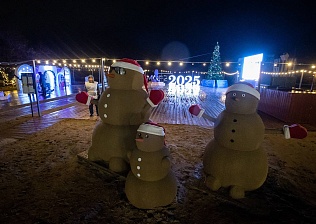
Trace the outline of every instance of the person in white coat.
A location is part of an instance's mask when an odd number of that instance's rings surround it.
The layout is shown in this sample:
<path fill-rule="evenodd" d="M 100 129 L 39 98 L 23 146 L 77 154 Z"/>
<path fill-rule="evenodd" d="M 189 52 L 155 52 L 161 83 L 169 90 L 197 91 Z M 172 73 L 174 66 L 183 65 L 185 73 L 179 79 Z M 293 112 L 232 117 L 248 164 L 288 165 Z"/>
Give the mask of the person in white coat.
<path fill-rule="evenodd" d="M 93 97 L 94 99 L 98 99 L 99 97 L 99 95 L 98 82 L 96 82 L 94 81 L 94 77 L 91 75 L 89 75 L 88 78 L 88 82 L 85 82 L 85 88 L 89 96 Z M 93 108 L 93 104 L 91 103 L 90 102 L 89 107 L 90 116 L 93 116 L 94 112 Z M 96 103 L 95 105 L 97 116 L 99 116 L 98 110 L 98 106 Z"/>

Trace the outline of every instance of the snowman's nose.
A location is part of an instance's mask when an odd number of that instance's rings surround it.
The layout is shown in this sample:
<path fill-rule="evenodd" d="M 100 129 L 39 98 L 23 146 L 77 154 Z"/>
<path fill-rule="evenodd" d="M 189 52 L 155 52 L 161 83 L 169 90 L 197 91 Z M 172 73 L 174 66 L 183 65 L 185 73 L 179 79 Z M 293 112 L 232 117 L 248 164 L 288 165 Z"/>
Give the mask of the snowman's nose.
<path fill-rule="evenodd" d="M 142 138 L 138 138 L 134 140 L 136 140 L 136 142 L 143 142 L 145 140 Z"/>
<path fill-rule="evenodd" d="M 109 73 L 105 76 L 112 78 L 115 78 L 115 75 L 111 73 Z"/>
<path fill-rule="evenodd" d="M 234 97 L 231 98 L 235 101 L 239 101 L 239 98 L 234 96 Z"/>

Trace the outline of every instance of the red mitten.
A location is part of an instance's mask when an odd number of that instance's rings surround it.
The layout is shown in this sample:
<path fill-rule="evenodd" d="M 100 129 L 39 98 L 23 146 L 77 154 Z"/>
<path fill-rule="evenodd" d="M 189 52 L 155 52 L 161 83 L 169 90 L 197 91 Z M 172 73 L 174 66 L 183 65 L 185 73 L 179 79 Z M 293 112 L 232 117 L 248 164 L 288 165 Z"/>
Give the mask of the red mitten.
<path fill-rule="evenodd" d="M 201 117 L 205 111 L 205 109 L 203 109 L 198 105 L 197 104 L 195 105 L 190 106 L 189 111 L 191 114 L 196 116 Z"/>
<path fill-rule="evenodd" d="M 84 104 L 89 105 L 91 101 L 91 97 L 85 92 L 81 92 L 77 94 L 76 95 L 76 99 L 79 103 L 83 103 Z"/>
<path fill-rule="evenodd" d="M 288 126 L 289 125 L 284 125 L 283 128 L 284 135 L 286 139 L 292 138 L 301 139 L 305 138 L 307 135 L 307 129 L 299 124 L 295 124 Z"/>
<path fill-rule="evenodd" d="M 152 106 L 150 107 L 157 107 L 160 102 L 164 99 L 164 92 L 161 90 L 151 90 L 150 93 L 149 98 L 147 98 L 147 102 Z"/>

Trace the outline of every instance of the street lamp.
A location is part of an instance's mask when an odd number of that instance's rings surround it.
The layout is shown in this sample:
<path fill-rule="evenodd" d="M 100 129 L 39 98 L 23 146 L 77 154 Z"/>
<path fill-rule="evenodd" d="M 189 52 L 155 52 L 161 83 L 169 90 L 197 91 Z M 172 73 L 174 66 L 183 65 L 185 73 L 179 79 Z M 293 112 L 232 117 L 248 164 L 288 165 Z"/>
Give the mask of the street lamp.
<path fill-rule="evenodd" d="M 316 72 L 313 72 L 312 82 L 310 91 L 313 92 L 314 80 Z M 311 68 L 314 69 L 316 68 L 316 66 L 314 65 L 312 65 Z"/>
<path fill-rule="evenodd" d="M 301 88 L 303 77 L 305 71 L 306 73 L 306 70 L 301 70 L 301 76 L 299 86 L 299 90 Z"/>

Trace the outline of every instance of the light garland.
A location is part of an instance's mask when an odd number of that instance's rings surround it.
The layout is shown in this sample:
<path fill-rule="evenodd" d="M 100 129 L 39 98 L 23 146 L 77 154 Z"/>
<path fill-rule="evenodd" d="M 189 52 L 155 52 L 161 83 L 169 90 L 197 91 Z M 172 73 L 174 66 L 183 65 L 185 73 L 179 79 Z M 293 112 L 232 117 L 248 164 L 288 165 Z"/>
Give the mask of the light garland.
<path fill-rule="evenodd" d="M 316 71 L 300 70 L 295 70 L 297 71 L 283 72 L 260 72 L 263 74 L 279 75 L 288 75 L 298 73 L 305 73 L 316 74 Z"/>
<path fill-rule="evenodd" d="M 57 59 L 36 59 L 35 61 L 37 65 L 45 65 L 49 66 L 50 65 L 58 66 L 63 67 L 61 66 L 66 66 L 73 69 L 97 69 L 101 68 L 101 62 L 109 61 L 114 63 L 118 59 L 114 58 L 105 58 L 79 58 Z M 185 65 L 191 64 L 192 66 L 196 65 L 200 65 L 205 66 L 210 65 L 211 62 L 200 61 L 196 61 L 192 62 L 193 61 L 171 60 L 166 61 L 164 60 L 149 60 L 137 59 L 138 62 L 143 63 L 142 67 L 148 72 L 150 72 L 146 68 L 151 65 L 162 66 L 164 65 L 170 67 L 174 65 L 177 65 L 181 67 Z M 298 63 L 294 64 L 291 62 L 286 63 L 278 62 L 277 63 L 273 62 L 262 62 L 262 65 L 267 64 L 271 64 L 275 67 L 279 65 L 298 66 L 309 66 L 313 69 L 316 68 L 315 64 L 306 64 Z M 303 72 L 305 73 L 316 74 L 316 71 L 304 70 L 295 70 L 297 71 L 283 72 L 261 72 L 262 74 L 281 75 L 288 75 Z M 242 65 L 238 62 L 230 61 L 225 61 L 220 63 L 226 67 L 230 67 L 231 64 L 235 64 Z M 27 63 L 26 62 L 0 62 L 0 66 Z M 231 73 L 222 72 L 222 74 L 229 75 L 233 75 L 238 74 L 238 70 L 237 72 Z M 185 71 L 180 73 L 192 73 L 195 71 Z M 207 74 L 207 72 L 197 72 L 200 74 Z M 104 66 L 104 68 L 108 68 L 108 66 Z M 177 73 L 175 70 L 173 73 Z"/>
<path fill-rule="evenodd" d="M 228 73 L 223 71 L 220 73 L 227 75 L 232 75 L 239 74 L 239 72 L 237 71 L 233 73 Z"/>

